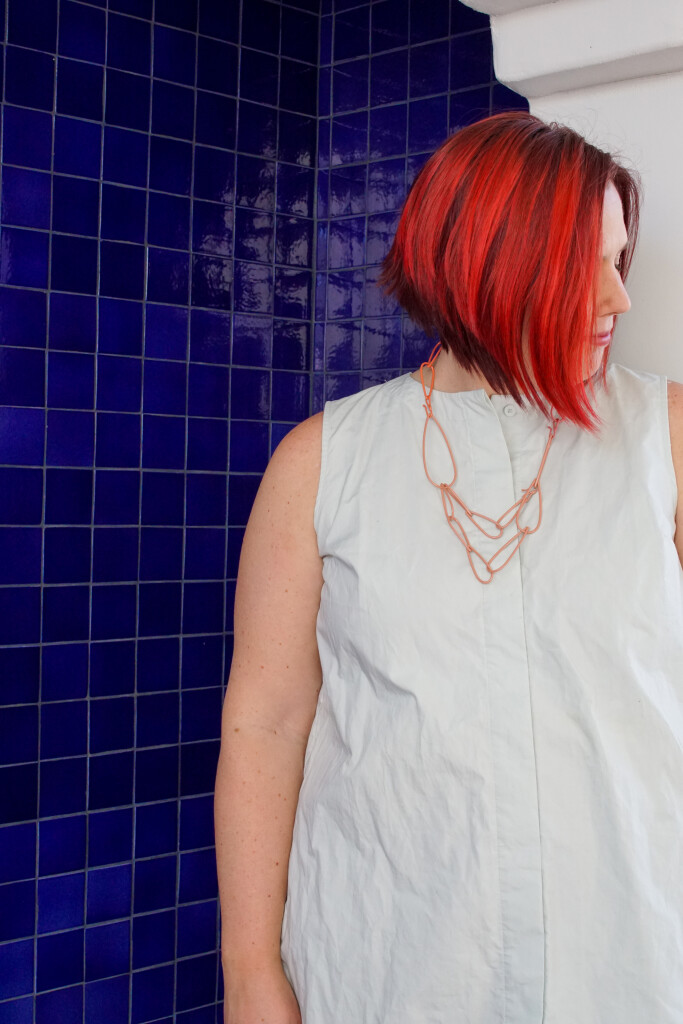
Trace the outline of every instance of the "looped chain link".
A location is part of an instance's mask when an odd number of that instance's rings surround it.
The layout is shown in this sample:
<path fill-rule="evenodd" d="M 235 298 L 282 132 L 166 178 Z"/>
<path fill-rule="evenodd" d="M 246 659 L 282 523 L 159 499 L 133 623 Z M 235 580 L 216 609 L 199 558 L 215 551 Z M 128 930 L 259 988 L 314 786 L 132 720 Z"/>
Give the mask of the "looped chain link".
<path fill-rule="evenodd" d="M 449 527 L 465 548 L 470 566 L 477 580 L 485 584 L 491 582 L 495 573 L 506 566 L 527 536 L 536 532 L 541 525 L 542 515 L 542 498 L 540 480 L 550 447 L 560 419 L 553 414 L 546 446 L 537 475 L 529 487 L 524 489 L 522 497 L 496 519 L 470 509 L 453 489 L 457 476 L 457 469 L 452 449 L 444 431 L 433 411 L 431 398 L 435 382 L 435 362 L 441 347 L 440 341 L 434 348 L 428 360 L 420 365 L 420 377 L 425 398 L 424 407 L 426 414 L 422 443 L 423 462 L 426 476 L 430 484 L 439 489 L 446 520 Z M 439 430 L 448 451 L 453 469 L 452 479 L 447 483 L 434 480 L 427 469 L 426 442 L 430 422 Z M 470 543 L 462 524 L 456 515 L 456 506 L 460 507 L 473 526 L 490 539 L 500 539 L 504 530 L 515 519 L 518 531 L 509 539 L 487 560 Z M 538 520 L 533 528 L 520 526 L 519 517 L 523 509 L 534 496 L 538 494 Z M 493 560 L 516 541 L 505 562 L 496 567 L 492 567 Z M 475 567 L 473 557 L 479 559 L 489 574 L 488 579 L 482 579 Z M 498 529 L 498 533 L 489 533 L 476 519 L 486 520 Z M 426 385 L 424 378 L 424 367 L 429 367 L 432 371 L 430 385 Z"/>

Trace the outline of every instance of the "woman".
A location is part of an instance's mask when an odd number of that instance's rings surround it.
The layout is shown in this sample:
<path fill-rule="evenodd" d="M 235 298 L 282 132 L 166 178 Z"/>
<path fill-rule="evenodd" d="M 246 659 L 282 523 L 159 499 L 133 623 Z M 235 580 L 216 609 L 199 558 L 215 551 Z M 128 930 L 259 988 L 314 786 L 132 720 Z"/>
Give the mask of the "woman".
<path fill-rule="evenodd" d="M 671 435 L 665 377 L 606 363 L 615 322 L 631 306 L 623 284 L 636 242 L 639 194 L 635 176 L 568 128 L 516 111 L 487 118 L 453 135 L 427 162 L 410 192 L 384 272 L 384 285 L 439 343 L 421 369 L 335 402 L 291 431 L 274 453 L 253 507 L 242 550 L 235 613 L 235 649 L 225 703 L 216 795 L 216 828 L 227 1024 L 503 1024 L 679 1024 L 683 1017 L 683 572 L 673 536 L 679 499 L 671 445 L 678 463 L 681 385 L 671 385 Z"/>

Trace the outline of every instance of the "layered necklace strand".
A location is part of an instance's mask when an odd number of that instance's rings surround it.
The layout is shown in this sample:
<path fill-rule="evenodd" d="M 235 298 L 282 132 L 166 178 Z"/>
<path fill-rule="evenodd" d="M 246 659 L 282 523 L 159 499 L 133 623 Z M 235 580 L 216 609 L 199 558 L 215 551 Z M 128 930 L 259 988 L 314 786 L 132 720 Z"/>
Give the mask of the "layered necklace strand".
<path fill-rule="evenodd" d="M 422 445 L 423 464 L 428 481 L 439 490 L 447 524 L 466 549 L 468 560 L 476 579 L 483 583 L 490 583 L 495 573 L 505 567 L 528 535 L 536 532 L 541 524 L 542 514 L 542 499 L 540 479 L 560 418 L 553 414 L 548 439 L 538 472 L 530 486 L 523 491 L 523 496 L 496 520 L 483 514 L 472 511 L 453 489 L 457 474 L 455 459 L 447 437 L 432 408 L 431 397 L 436 380 L 435 363 L 442 346 L 440 341 L 434 348 L 428 360 L 420 365 L 420 375 L 425 401 L 424 406 L 426 414 Z M 430 422 L 439 430 L 451 459 L 453 474 L 450 483 L 439 483 L 432 478 L 427 467 L 426 450 L 427 433 Z M 487 560 L 470 544 L 462 524 L 455 514 L 456 505 L 460 506 L 471 523 L 486 536 L 492 539 L 498 539 L 514 517 L 506 518 L 513 511 L 518 531 Z M 519 526 L 519 517 L 522 510 L 536 493 L 538 497 L 538 520 L 533 529 Z M 497 556 L 515 541 L 517 542 L 506 559 L 500 566 L 493 568 L 491 564 Z M 489 577 L 485 579 L 478 575 L 472 556 L 478 557 L 489 572 Z M 498 532 L 493 534 L 487 532 L 475 519 L 483 519 L 497 527 Z M 423 378 L 425 367 L 431 368 L 431 382 L 428 389 Z"/>

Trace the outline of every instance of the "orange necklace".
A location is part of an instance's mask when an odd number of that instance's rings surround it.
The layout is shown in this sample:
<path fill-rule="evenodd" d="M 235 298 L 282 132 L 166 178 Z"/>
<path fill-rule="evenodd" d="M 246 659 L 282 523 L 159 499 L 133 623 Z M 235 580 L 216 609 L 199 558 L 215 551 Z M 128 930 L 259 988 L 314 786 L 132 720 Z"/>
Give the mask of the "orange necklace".
<path fill-rule="evenodd" d="M 482 583 L 490 583 L 495 573 L 506 566 L 527 535 L 534 533 L 541 526 L 542 510 L 542 500 L 540 480 L 547 456 L 560 418 L 553 414 L 546 446 L 537 475 L 530 486 L 523 491 L 523 496 L 496 520 L 481 513 L 473 512 L 453 489 L 457 474 L 456 464 L 451 447 L 443 429 L 432 409 L 431 398 L 435 383 L 435 363 L 442 346 L 439 341 L 427 361 L 420 365 L 420 377 L 425 398 L 424 406 L 426 414 L 422 445 L 423 464 L 428 481 L 439 490 L 448 526 L 466 548 L 469 563 L 476 578 Z M 453 469 L 453 476 L 449 483 L 438 483 L 431 476 L 427 467 L 426 452 L 427 429 L 431 421 L 438 428 L 449 452 Z M 513 511 L 518 531 L 487 560 L 470 544 L 462 524 L 455 515 L 455 504 L 460 506 L 472 524 L 488 537 L 495 539 L 501 537 L 504 529 L 511 521 L 512 517 L 505 519 Z M 519 526 L 519 516 L 524 506 L 536 494 L 538 494 L 538 520 L 533 529 Z M 517 541 L 504 563 L 494 569 L 491 564 L 497 556 L 515 541 Z M 478 574 L 473 561 L 473 555 L 479 558 L 489 573 L 488 579 L 483 579 Z M 477 518 L 486 520 L 498 527 L 498 533 L 490 534 L 476 522 Z M 432 370 L 431 385 L 427 388 L 424 378 L 425 366 Z"/>

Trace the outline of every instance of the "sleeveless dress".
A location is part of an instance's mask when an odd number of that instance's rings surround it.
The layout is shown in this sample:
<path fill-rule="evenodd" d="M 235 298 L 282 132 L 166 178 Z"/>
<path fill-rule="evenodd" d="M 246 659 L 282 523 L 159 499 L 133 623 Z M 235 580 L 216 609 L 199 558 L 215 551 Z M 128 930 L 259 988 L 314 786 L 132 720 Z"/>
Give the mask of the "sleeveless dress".
<path fill-rule="evenodd" d="M 678 492 L 670 445 L 666 377 L 611 363 L 594 405 L 604 421 L 599 437 L 561 420 L 542 475 L 542 523 L 488 585 L 475 580 L 463 546 L 446 524 L 439 492 L 426 481 L 422 462 L 423 396 L 421 384 L 407 374 L 324 406 L 321 473 L 314 520 L 325 575 L 316 629 L 324 678 L 307 746 L 294 827 L 281 938 L 281 962 L 309 1024 L 682 1024 L 683 1005 L 683 572 L 673 540 Z M 548 436 L 548 421 L 537 409 L 482 390 L 433 394 L 433 407 L 452 446 L 458 470 L 455 491 L 473 509 L 496 518 L 517 501 L 536 475 Z M 434 431 L 427 449 L 433 479 L 451 480 L 450 462 Z M 488 559 L 515 530 L 514 522 L 499 540 L 487 539 L 461 515 L 471 542 Z"/>

